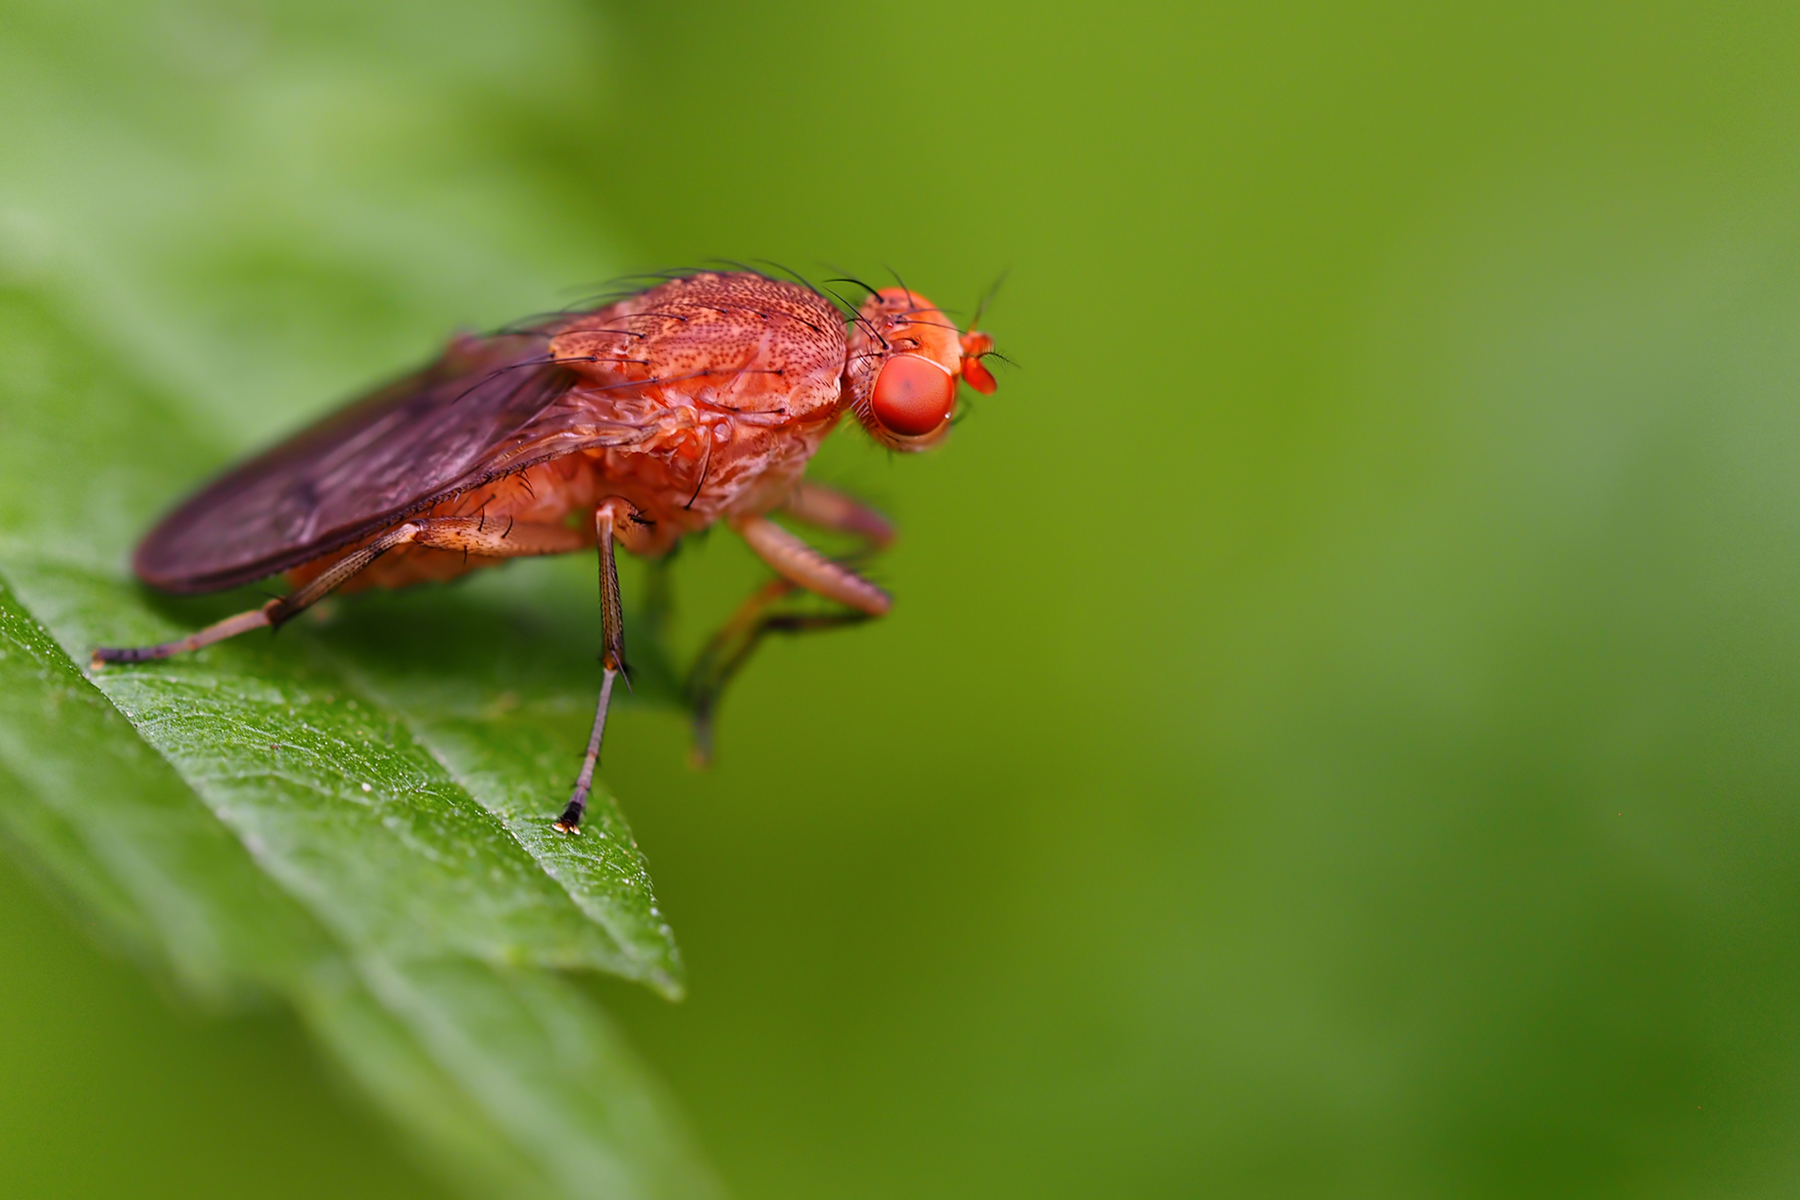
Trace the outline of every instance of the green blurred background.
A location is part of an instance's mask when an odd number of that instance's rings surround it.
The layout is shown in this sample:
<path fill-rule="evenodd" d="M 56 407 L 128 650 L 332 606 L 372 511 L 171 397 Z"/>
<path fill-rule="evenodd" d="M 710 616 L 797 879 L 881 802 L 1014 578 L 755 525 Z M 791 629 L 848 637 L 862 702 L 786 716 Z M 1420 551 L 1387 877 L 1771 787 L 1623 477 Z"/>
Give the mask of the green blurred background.
<path fill-rule="evenodd" d="M 905 530 L 880 572 L 900 601 L 878 625 L 769 648 L 725 701 L 717 769 L 691 774 L 677 713 L 627 708 L 609 739 L 607 778 L 624 802 L 690 966 L 690 999 L 675 1007 L 621 982 L 592 985 L 671 1088 L 738 1197 L 1787 1195 L 1800 1162 L 1800 235 L 1800 13 L 1791 6 L 1616 5 L 596 5 L 506 7 L 13 4 L 0 11 L 4 238 L 19 270 L 50 211 L 96 307 L 160 314 L 189 338 L 143 351 L 165 376 L 210 387 L 231 437 L 251 442 L 423 353 L 450 325 L 504 321 L 614 272 L 730 256 L 885 273 L 964 313 L 1003 268 L 1011 272 L 985 323 L 1020 366 L 934 456 L 892 460 L 845 430 L 815 472 L 877 500 Z M 425 1194 L 432 1190 L 279 1014 L 205 1024 L 96 951 L 9 866 L 0 878 L 0 1179 L 9 1195 L 242 1194 Z M 680 564 L 680 639 L 691 647 L 759 576 L 742 548 L 714 537 Z M 236 104 L 277 113 L 279 156 L 213 128 Z M 267 220 L 298 232 L 282 258 L 233 257 L 242 230 Z M 358 231 L 361 253 L 328 261 L 304 237 L 311 219 Z M 459 242 L 409 243 L 418 211 Z"/>

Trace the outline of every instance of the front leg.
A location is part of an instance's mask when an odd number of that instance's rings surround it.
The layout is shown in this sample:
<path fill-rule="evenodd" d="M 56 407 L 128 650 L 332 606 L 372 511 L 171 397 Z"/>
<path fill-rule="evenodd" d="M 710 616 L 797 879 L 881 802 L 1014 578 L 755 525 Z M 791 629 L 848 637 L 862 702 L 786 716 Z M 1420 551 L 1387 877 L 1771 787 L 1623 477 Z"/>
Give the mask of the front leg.
<path fill-rule="evenodd" d="M 782 506 L 784 511 L 801 521 L 820 529 L 854 535 L 862 539 L 871 551 L 886 548 L 896 536 L 892 525 L 883 514 L 844 493 L 803 479 L 794 488 Z"/>
<path fill-rule="evenodd" d="M 693 764 L 702 768 L 710 764 L 712 753 L 713 714 L 724 690 L 766 636 L 772 633 L 803 633 L 839 628 L 873 619 L 865 612 L 809 613 L 776 612 L 771 610 L 798 589 L 785 578 L 770 581 L 745 600 L 697 656 L 689 678 L 687 693 L 693 725 Z"/>
<path fill-rule="evenodd" d="M 766 518 L 757 516 L 734 519 L 733 526 L 755 553 L 782 577 L 797 586 L 873 617 L 883 616 L 891 608 L 892 600 L 889 594 L 846 565 L 827 557 L 802 539 Z"/>
<path fill-rule="evenodd" d="M 762 517 L 740 518 L 732 524 L 757 554 L 779 574 L 749 597 L 703 648 L 690 672 L 687 691 L 694 727 L 694 758 L 697 765 L 707 765 L 712 753 L 712 718 L 722 692 L 767 634 L 812 632 L 854 624 L 885 614 L 892 604 L 889 595 L 845 564 L 827 558 L 801 539 Z M 803 482 L 784 507 L 796 517 L 823 528 L 859 535 L 872 549 L 889 544 L 894 530 L 879 513 L 835 491 Z M 773 611 L 779 603 L 803 588 L 848 606 L 853 611 L 833 613 L 786 613 Z"/>

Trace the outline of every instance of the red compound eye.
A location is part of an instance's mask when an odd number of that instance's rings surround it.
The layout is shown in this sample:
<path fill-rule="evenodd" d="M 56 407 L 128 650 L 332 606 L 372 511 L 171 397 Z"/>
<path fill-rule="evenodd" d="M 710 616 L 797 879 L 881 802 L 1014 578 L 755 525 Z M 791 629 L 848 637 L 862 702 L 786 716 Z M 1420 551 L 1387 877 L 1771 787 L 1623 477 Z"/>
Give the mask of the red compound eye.
<path fill-rule="evenodd" d="M 878 375 L 871 398 L 872 414 L 884 428 L 897 435 L 915 437 L 933 432 L 949 417 L 954 403 L 956 378 L 932 361 L 911 354 L 889 358 Z"/>

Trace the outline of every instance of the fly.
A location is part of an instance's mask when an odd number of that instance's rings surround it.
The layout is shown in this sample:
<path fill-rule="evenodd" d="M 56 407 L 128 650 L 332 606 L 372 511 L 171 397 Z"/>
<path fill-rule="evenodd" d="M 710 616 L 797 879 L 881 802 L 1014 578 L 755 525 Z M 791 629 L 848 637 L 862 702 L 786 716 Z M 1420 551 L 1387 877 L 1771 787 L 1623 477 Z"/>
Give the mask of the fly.
<path fill-rule="evenodd" d="M 887 592 L 769 519 L 777 511 L 808 525 L 859 537 L 872 552 L 893 539 L 887 519 L 850 497 L 802 478 L 807 462 L 846 411 L 888 448 L 909 453 L 935 447 L 950 430 L 959 380 L 987 395 L 996 385 L 982 361 L 994 344 L 984 332 L 961 333 L 936 307 L 904 286 L 873 290 L 846 325 L 838 308 L 812 288 L 750 272 L 704 272 L 677 278 L 595 310 L 558 316 L 491 336 L 457 336 L 429 367 L 359 400 L 224 475 L 167 515 L 138 545 L 132 566 L 143 583 L 176 595 L 208 592 L 283 573 L 291 586 L 285 595 L 168 643 L 93 651 L 93 667 L 161 659 L 259 628 L 279 626 L 333 592 L 446 580 L 514 557 L 598 550 L 604 673 L 592 731 L 575 787 L 554 828 L 578 833 L 600 754 L 613 685 L 627 671 L 616 549 L 664 562 L 682 538 L 722 521 L 742 537 L 777 576 L 750 596 L 702 650 L 687 681 L 699 757 L 709 753 L 712 714 L 726 684 L 767 634 L 837 626 L 881 616 L 892 606 Z M 783 613 L 777 606 L 800 589 L 839 604 L 831 614 Z"/>

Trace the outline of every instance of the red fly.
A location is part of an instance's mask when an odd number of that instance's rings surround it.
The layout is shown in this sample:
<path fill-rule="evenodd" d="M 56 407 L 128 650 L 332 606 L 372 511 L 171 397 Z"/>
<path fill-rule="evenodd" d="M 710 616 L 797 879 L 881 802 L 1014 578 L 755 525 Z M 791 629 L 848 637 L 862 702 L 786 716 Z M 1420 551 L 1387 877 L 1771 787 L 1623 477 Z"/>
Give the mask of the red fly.
<path fill-rule="evenodd" d="M 701 653 L 689 680 L 699 754 L 707 753 L 711 713 L 724 686 L 765 635 L 877 618 L 892 605 L 888 593 L 769 519 L 776 510 L 815 527 L 857 535 L 874 549 L 892 540 L 888 521 L 850 497 L 802 479 L 807 461 L 846 411 L 891 450 L 922 451 L 940 443 L 949 430 L 959 381 L 988 394 L 996 384 L 980 359 L 993 351 L 988 334 L 960 331 L 937 308 L 903 286 L 873 291 L 850 320 L 814 289 L 748 272 L 708 272 L 677 278 L 613 304 L 487 337 L 459 337 L 427 368 L 352 404 L 221 477 L 164 518 L 139 545 L 132 565 L 142 581 L 165 592 L 198 594 L 285 573 L 288 594 L 167 644 L 95 650 L 93 665 L 160 659 L 290 619 L 332 592 L 445 580 L 513 557 L 598 548 L 604 671 L 594 724 L 577 782 L 555 828 L 577 832 L 600 752 L 612 687 L 627 666 L 614 546 L 662 561 L 684 537 L 724 520 L 778 576 L 750 597 Z M 835 614 L 781 613 L 776 606 L 798 588 L 840 604 Z"/>

